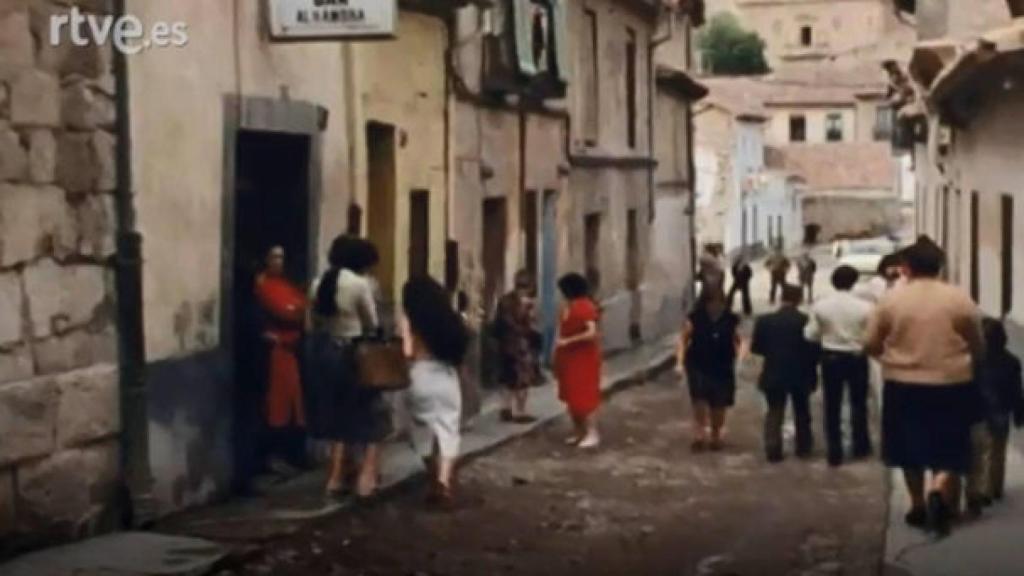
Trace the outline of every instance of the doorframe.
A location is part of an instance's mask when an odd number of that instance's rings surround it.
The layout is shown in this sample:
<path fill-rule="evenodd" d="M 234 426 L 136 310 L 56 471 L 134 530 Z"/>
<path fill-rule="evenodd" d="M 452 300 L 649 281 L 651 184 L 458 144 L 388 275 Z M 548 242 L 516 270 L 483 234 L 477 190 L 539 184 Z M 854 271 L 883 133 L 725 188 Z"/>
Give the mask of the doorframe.
<path fill-rule="evenodd" d="M 232 95 L 225 97 L 223 135 L 224 156 L 222 200 L 221 263 L 219 348 L 224 355 L 228 381 L 233 387 L 235 382 L 234 351 L 234 270 L 235 262 L 237 141 L 240 132 L 246 131 L 275 133 L 309 137 L 308 194 L 308 233 L 307 268 L 311 277 L 315 277 L 319 267 L 319 243 L 322 185 L 322 135 L 327 125 L 327 109 L 310 102 Z"/>

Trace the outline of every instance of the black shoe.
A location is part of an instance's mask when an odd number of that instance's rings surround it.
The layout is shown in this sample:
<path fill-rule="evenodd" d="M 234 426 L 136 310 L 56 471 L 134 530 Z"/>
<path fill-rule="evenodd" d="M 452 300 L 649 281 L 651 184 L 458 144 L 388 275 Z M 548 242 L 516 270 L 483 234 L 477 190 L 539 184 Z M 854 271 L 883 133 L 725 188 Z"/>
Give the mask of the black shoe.
<path fill-rule="evenodd" d="M 775 464 L 780 463 L 784 460 L 784 456 L 780 453 L 770 453 L 766 455 L 768 463 Z"/>
<path fill-rule="evenodd" d="M 927 527 L 928 523 L 928 514 L 925 508 L 912 508 L 905 516 L 905 523 L 909 526 L 916 528 L 923 529 Z"/>
<path fill-rule="evenodd" d="M 981 517 L 984 507 L 983 499 L 980 497 L 970 497 L 967 502 L 967 513 L 969 518 L 974 519 Z"/>
<path fill-rule="evenodd" d="M 994 501 L 993 498 L 987 496 L 983 496 L 981 499 L 981 503 L 983 507 L 990 507 L 994 505 Z"/>
<path fill-rule="evenodd" d="M 852 455 L 854 460 L 862 460 L 870 458 L 873 454 L 873 450 L 869 447 L 868 448 L 858 449 L 854 451 Z"/>
<path fill-rule="evenodd" d="M 932 530 L 938 536 L 943 537 L 948 535 L 950 531 L 950 524 L 951 518 L 946 504 L 939 493 L 934 492 L 929 495 L 927 500 L 929 523 Z"/>
<path fill-rule="evenodd" d="M 830 467 L 836 468 L 842 466 L 844 462 L 843 456 L 839 455 L 829 455 L 827 460 Z"/>

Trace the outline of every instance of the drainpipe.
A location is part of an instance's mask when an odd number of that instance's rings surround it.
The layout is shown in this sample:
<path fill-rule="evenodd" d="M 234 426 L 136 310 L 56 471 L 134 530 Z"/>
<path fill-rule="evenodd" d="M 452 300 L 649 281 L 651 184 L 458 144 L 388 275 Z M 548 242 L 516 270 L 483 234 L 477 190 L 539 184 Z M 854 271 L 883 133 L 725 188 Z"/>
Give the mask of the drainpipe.
<path fill-rule="evenodd" d="M 652 159 L 656 156 L 655 147 L 655 109 L 657 85 L 656 70 L 656 54 L 658 47 L 672 39 L 675 33 L 675 10 L 668 10 L 668 29 L 664 36 L 656 36 L 651 39 L 647 60 L 648 76 L 648 134 L 649 146 L 648 153 Z M 656 175 L 657 165 L 649 169 L 648 178 L 649 191 L 648 206 L 649 210 L 648 223 L 654 222 L 655 217 Z"/>
<path fill-rule="evenodd" d="M 115 262 L 118 340 L 119 348 L 119 379 L 121 430 L 121 469 L 119 493 L 122 523 L 127 527 L 137 527 L 151 522 L 155 516 L 149 453 L 142 285 L 142 235 L 136 230 L 133 201 L 131 124 L 127 57 L 123 52 L 115 50 L 112 55 L 116 87 L 116 114 L 117 159 L 115 200 L 117 252 Z M 126 15 L 126 0 L 114 0 L 114 15 L 117 19 Z"/>

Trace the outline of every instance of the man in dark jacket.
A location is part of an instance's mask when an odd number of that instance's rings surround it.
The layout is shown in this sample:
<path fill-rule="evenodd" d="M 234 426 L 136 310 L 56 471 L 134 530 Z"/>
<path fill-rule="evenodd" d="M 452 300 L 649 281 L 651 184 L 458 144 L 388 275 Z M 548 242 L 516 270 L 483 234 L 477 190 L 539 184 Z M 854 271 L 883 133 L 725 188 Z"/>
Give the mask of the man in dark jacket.
<path fill-rule="evenodd" d="M 782 289 L 782 303 L 778 311 L 759 318 L 755 324 L 751 352 L 764 358 L 764 367 L 758 384 L 766 398 L 768 406 L 764 430 L 766 456 L 769 462 L 775 463 L 783 460 L 782 431 L 787 402 L 791 402 L 796 426 L 796 456 L 801 457 L 809 456 L 813 448 L 809 397 L 817 388 L 817 369 L 820 353 L 820 347 L 806 340 L 803 332 L 810 318 L 798 310 L 802 297 L 802 291 L 798 286 L 784 285 Z"/>
<path fill-rule="evenodd" d="M 753 275 L 753 271 L 745 254 L 741 254 L 735 261 L 732 268 L 733 283 L 729 292 L 728 301 L 730 310 L 732 311 L 736 294 L 741 294 L 743 311 L 744 315 L 749 316 L 753 313 L 753 309 L 750 292 L 750 285 Z"/>
<path fill-rule="evenodd" d="M 772 305 L 776 304 L 777 293 L 787 284 L 787 277 L 791 268 L 791 262 L 785 255 L 781 249 L 777 249 L 766 261 L 766 266 L 770 272 L 771 282 L 769 300 Z"/>

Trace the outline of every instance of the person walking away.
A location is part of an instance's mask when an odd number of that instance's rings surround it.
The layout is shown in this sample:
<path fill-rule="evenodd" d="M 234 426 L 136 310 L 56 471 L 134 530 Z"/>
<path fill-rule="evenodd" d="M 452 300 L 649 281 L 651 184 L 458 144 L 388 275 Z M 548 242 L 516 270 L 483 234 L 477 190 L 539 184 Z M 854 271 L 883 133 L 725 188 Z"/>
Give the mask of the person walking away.
<path fill-rule="evenodd" d="M 701 452 L 705 450 L 720 451 L 723 447 L 722 433 L 727 411 L 735 404 L 736 364 L 742 353 L 743 342 L 739 332 L 740 318 L 729 309 L 721 292 L 704 292 L 684 325 L 677 350 L 677 372 L 686 375 L 694 418 L 694 438 L 691 445 L 692 452 Z"/>
<path fill-rule="evenodd" d="M 725 291 L 725 273 L 723 265 L 718 256 L 715 249 L 711 246 L 705 246 L 704 251 L 699 260 L 698 279 L 701 285 L 700 292 L 711 291 Z"/>
<path fill-rule="evenodd" d="M 866 282 L 858 285 L 854 291 L 855 295 L 873 304 L 877 304 L 888 291 L 898 284 L 903 276 L 902 256 L 900 252 L 885 255 L 879 262 L 876 274 Z"/>
<path fill-rule="evenodd" d="M 771 281 L 769 298 L 770 304 L 775 305 L 778 293 L 786 284 L 791 265 L 790 261 L 781 250 L 776 250 L 770 258 L 766 262 L 766 266 L 770 273 Z"/>
<path fill-rule="evenodd" d="M 753 271 L 751 266 L 745 253 L 741 253 L 736 259 L 732 268 L 733 283 L 728 296 L 728 307 L 732 311 L 736 295 L 740 293 L 742 300 L 742 305 L 743 315 L 750 317 L 753 313 L 753 309 L 750 291 L 750 286 L 753 276 Z"/>
<path fill-rule="evenodd" d="M 372 286 L 367 277 L 379 258 L 375 247 L 364 240 L 341 235 L 333 242 L 329 252 L 329 267 L 313 286 L 315 296 L 310 317 L 312 332 L 308 351 L 307 394 L 306 412 L 311 434 L 314 438 L 331 442 L 330 467 L 325 491 L 329 497 L 344 494 L 344 468 L 347 448 L 363 447 L 363 456 L 356 482 L 356 497 L 369 498 L 376 493 L 378 477 L 379 444 L 391 433 L 391 412 L 380 391 L 360 387 L 354 362 L 354 351 L 359 339 L 377 332 L 379 324 Z"/>
<path fill-rule="evenodd" d="M 784 460 L 782 429 L 785 418 L 787 404 L 791 404 L 796 430 L 796 456 L 801 457 L 810 457 L 814 444 L 809 403 L 810 396 L 817 387 L 817 368 L 819 353 L 818 347 L 804 338 L 804 330 L 810 318 L 799 311 L 802 293 L 798 286 L 786 285 L 782 288 L 781 306 L 777 311 L 759 318 L 755 324 L 751 352 L 764 358 L 764 366 L 759 382 L 759 387 L 764 395 L 768 406 L 764 429 L 766 459 L 773 464 Z"/>
<path fill-rule="evenodd" d="M 801 287 L 804 292 L 805 301 L 811 305 L 814 301 L 814 283 L 817 270 L 817 264 L 808 251 L 806 252 L 797 260 L 798 274 Z"/>
<path fill-rule="evenodd" d="M 809 321 L 805 329 L 806 339 L 823 347 L 821 361 L 824 398 L 824 419 L 829 465 L 839 467 L 844 461 L 842 422 L 842 409 L 845 394 L 849 394 L 853 444 L 852 454 L 855 459 L 869 456 L 872 450 L 868 421 L 869 364 L 863 348 L 864 337 L 873 308 L 871 304 L 851 293 L 859 278 L 857 270 L 849 266 L 840 266 L 833 273 L 831 280 L 836 292 L 824 298 L 812 307 Z"/>
<path fill-rule="evenodd" d="M 462 411 L 462 399 L 458 371 L 464 361 L 468 348 L 468 332 L 458 313 L 452 308 L 448 295 L 443 287 L 430 277 L 409 280 L 403 288 L 402 301 L 404 315 L 400 324 L 404 351 L 411 362 L 411 386 L 406 395 L 407 402 L 413 425 L 410 435 L 414 449 L 424 460 L 432 476 L 432 487 L 429 492 L 428 503 L 450 508 L 453 503 L 453 480 L 455 464 L 459 454 Z"/>
<path fill-rule="evenodd" d="M 946 261 L 944 252 L 928 237 L 922 237 L 902 253 L 909 278 L 884 296 L 869 322 L 865 351 L 881 360 L 884 378 L 882 429 L 884 460 L 889 467 L 902 469 L 912 505 L 904 520 L 913 527 L 929 527 L 940 535 L 947 533 L 959 490 L 959 477 L 969 472 L 971 464 L 970 407 L 975 391 L 972 385 L 974 363 L 983 357 L 984 346 L 979 313 L 971 298 L 962 290 L 938 279 Z M 926 488 L 926 471 L 933 473 Z"/>
<path fill-rule="evenodd" d="M 1004 496 L 1006 455 L 1012 425 L 1024 426 L 1024 386 L 1022 382 L 1022 368 L 1020 360 L 1007 349 L 1007 335 L 1005 327 L 1001 321 L 987 317 L 983 322 L 986 350 L 985 359 L 977 366 L 978 382 L 983 402 L 985 418 L 981 430 L 972 430 L 973 444 L 976 451 L 967 490 L 968 508 L 973 514 L 979 513 L 982 507 L 991 505 L 994 500 L 1001 500 Z"/>
<path fill-rule="evenodd" d="M 278 245 L 268 251 L 265 270 L 256 277 L 255 295 L 263 316 L 263 338 L 268 347 L 267 384 L 264 411 L 268 435 L 270 469 L 288 477 L 306 465 L 305 415 L 297 349 L 301 340 L 307 305 L 304 293 L 285 277 L 285 250 Z"/>
<path fill-rule="evenodd" d="M 530 388 L 537 386 L 541 380 L 540 362 L 541 336 L 536 327 L 536 310 L 534 282 L 530 274 L 520 270 L 515 277 L 515 289 L 500 299 L 494 324 L 494 335 L 498 341 L 500 378 L 506 389 L 506 406 L 500 414 L 501 421 L 519 424 L 531 424 L 537 419 L 525 412 Z"/>
<path fill-rule="evenodd" d="M 559 385 L 559 397 L 566 405 L 574 426 L 574 433 L 566 442 L 582 449 L 597 448 L 600 443 L 597 421 L 597 414 L 601 401 L 600 385 L 602 369 L 602 356 L 599 327 L 599 309 L 590 296 L 590 286 L 583 276 L 573 273 L 560 278 L 559 288 L 565 300 L 556 344 L 555 369 Z"/>

